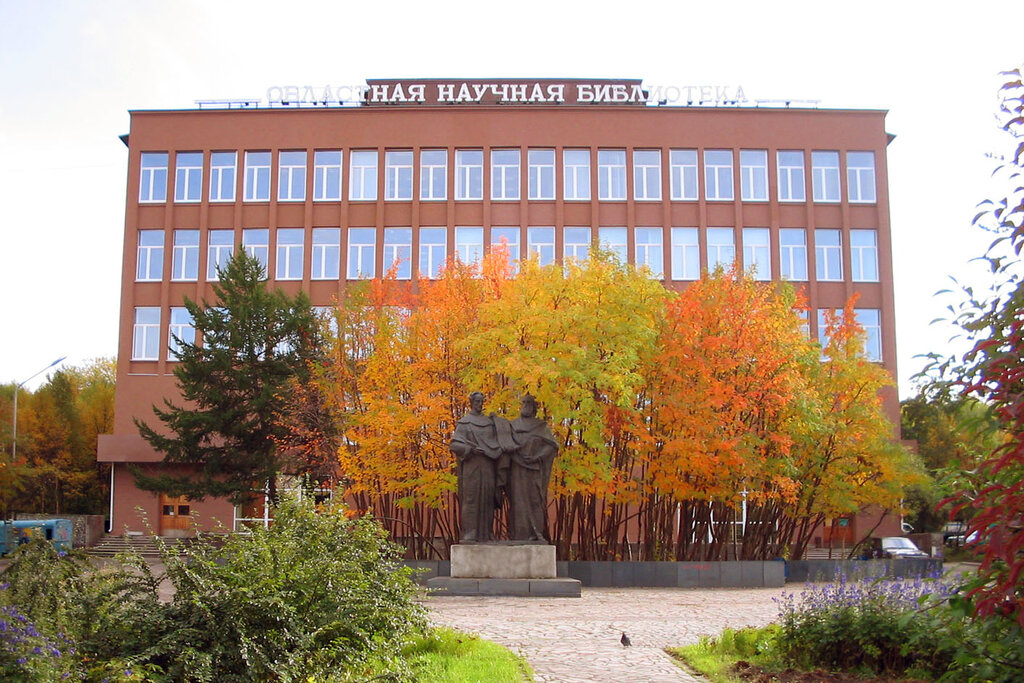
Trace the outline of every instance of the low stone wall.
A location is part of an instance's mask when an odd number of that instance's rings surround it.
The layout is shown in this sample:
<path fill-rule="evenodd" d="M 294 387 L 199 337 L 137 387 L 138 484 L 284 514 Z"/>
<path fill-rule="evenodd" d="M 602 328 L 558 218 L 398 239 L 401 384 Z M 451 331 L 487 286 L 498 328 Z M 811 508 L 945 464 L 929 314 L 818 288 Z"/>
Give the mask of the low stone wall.
<path fill-rule="evenodd" d="M 901 558 L 903 559 L 851 560 L 800 560 L 787 562 L 787 582 L 831 582 L 838 574 L 851 578 L 874 577 L 907 578 L 936 575 L 942 572 L 944 561 L 940 558 Z"/>
<path fill-rule="evenodd" d="M 880 577 L 906 578 L 933 575 L 942 571 L 942 559 L 908 559 L 895 560 L 836 560 L 689 562 L 598 562 L 564 561 L 556 563 L 557 576 L 577 579 L 586 587 L 669 587 L 692 588 L 736 588 L 781 587 L 787 583 L 804 583 L 810 581 L 832 581 L 840 571 L 847 577 Z M 405 564 L 419 571 L 416 581 L 423 584 L 430 578 L 450 576 L 450 562 L 446 560 L 425 561 L 408 559 Z"/>
<path fill-rule="evenodd" d="M 78 548 L 91 547 L 101 540 L 105 532 L 105 517 L 101 515 L 63 515 L 28 513 L 16 513 L 15 520 L 34 520 L 67 519 L 71 521 L 73 530 L 72 541 L 73 547 Z"/>

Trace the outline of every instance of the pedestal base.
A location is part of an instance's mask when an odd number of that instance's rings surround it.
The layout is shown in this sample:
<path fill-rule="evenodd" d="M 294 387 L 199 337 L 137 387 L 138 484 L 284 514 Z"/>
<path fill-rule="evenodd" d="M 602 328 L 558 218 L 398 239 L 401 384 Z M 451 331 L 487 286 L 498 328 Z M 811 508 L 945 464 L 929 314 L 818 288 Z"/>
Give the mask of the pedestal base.
<path fill-rule="evenodd" d="M 551 545 L 529 544 L 456 544 L 451 547 L 451 578 L 508 579 L 556 579 L 555 547 Z"/>
<path fill-rule="evenodd" d="M 448 577 L 435 577 L 425 582 L 432 595 L 443 596 L 507 596 L 530 597 L 581 597 L 581 582 L 575 579 L 566 578 L 534 579 L 465 578 Z"/>

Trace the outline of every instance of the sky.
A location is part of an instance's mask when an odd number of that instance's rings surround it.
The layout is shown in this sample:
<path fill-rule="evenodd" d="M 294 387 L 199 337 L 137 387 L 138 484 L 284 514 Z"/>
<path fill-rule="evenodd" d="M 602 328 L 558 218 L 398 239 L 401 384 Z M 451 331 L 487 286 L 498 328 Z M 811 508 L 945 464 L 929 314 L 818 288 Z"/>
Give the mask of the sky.
<path fill-rule="evenodd" d="M 369 78 L 642 78 L 647 85 L 741 85 L 748 99 L 817 100 L 822 108 L 885 109 L 887 131 L 896 136 L 888 151 L 900 396 L 912 395 L 922 353 L 951 351 L 950 328 L 929 325 L 955 298 L 934 296 L 955 278 L 962 283 L 986 283 L 985 268 L 969 260 L 983 253 L 992 237 L 970 226 L 978 202 L 998 191 L 991 177 L 995 155 L 1010 149 L 995 125 L 999 72 L 1022 65 L 1024 50 L 1006 24 L 1020 19 L 1020 2 L 976 2 L 947 12 L 933 2 L 650 2 L 393 2 L 389 3 L 117 0 L 100 2 L 0 0 L 0 331 L 0 383 L 21 382 L 64 355 L 71 366 L 116 354 L 128 151 L 117 137 L 129 131 L 129 110 L 194 107 L 197 99 L 266 98 L 269 87 L 287 85 L 355 85 Z M 25 385 L 36 388 L 49 375 L 46 371 Z"/>

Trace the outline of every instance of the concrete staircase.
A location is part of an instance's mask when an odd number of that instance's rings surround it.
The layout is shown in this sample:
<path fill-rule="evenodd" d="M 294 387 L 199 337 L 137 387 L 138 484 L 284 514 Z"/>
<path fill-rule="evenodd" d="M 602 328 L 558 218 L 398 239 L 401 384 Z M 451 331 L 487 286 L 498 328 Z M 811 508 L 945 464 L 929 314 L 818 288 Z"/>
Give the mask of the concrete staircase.
<path fill-rule="evenodd" d="M 160 558 L 156 537 L 143 535 L 118 535 L 108 534 L 97 544 L 87 549 L 87 554 L 99 557 L 113 557 L 120 553 L 132 551 L 145 558 Z M 173 552 L 179 552 L 184 549 L 184 542 L 189 539 L 161 538 L 162 542 Z"/>

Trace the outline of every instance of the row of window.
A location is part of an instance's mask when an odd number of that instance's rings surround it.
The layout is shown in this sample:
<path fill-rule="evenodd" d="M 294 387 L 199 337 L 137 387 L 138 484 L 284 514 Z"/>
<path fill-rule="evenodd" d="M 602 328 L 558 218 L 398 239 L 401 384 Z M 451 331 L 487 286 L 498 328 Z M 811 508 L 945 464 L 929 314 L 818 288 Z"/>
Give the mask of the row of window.
<path fill-rule="evenodd" d="M 734 228 L 707 228 L 704 245 L 698 227 L 672 227 L 669 234 L 670 280 L 694 280 L 700 278 L 702 245 L 706 255 L 706 268 L 729 267 L 741 256 L 744 270 L 754 270 L 757 280 L 773 279 L 770 229 L 753 227 L 740 230 L 741 248 L 737 248 Z M 436 278 L 450 255 L 465 263 L 478 263 L 484 254 L 485 236 L 483 227 L 455 227 L 453 249 L 449 249 L 446 227 L 419 227 L 414 251 L 413 227 L 390 227 L 383 230 L 382 263 L 400 279 L 412 279 L 414 261 L 420 277 Z M 599 227 L 596 232 L 598 244 L 616 254 L 622 261 L 648 267 L 656 278 L 664 278 L 664 230 L 658 226 L 633 228 L 633 252 L 629 252 L 627 227 Z M 342 272 L 341 228 L 316 228 L 312 230 L 310 276 L 311 280 L 338 280 Z M 378 231 L 374 228 L 348 228 L 344 276 L 352 280 L 376 277 Z M 306 249 L 304 228 L 284 228 L 276 230 L 275 280 L 302 280 L 304 275 Z M 842 281 L 844 277 L 843 238 L 839 229 L 816 229 L 812 231 L 816 281 Z M 780 228 L 777 248 L 781 279 L 808 281 L 808 231 L 801 228 Z M 879 275 L 877 231 L 857 229 L 849 231 L 850 279 L 855 282 L 877 282 Z M 198 281 L 200 258 L 200 231 L 192 229 L 173 230 L 170 264 L 172 281 Z M 164 230 L 139 230 L 138 237 L 136 281 L 162 281 L 165 263 Z M 219 268 L 229 260 L 234 250 L 234 231 L 227 229 L 207 231 L 206 280 L 217 280 Z M 528 227 L 526 254 L 535 256 L 543 266 L 556 261 L 556 229 L 552 227 Z M 595 231 L 589 227 L 565 227 L 562 231 L 562 259 L 586 259 L 594 241 Z M 269 271 L 270 230 L 262 228 L 242 230 L 242 247 Z M 517 227 L 491 227 L 489 245 L 505 245 L 513 265 L 521 258 L 521 230 Z"/>
<path fill-rule="evenodd" d="M 136 307 L 134 314 L 132 360 L 159 360 L 161 341 L 161 309 L 157 307 Z M 166 340 L 167 360 L 174 361 L 182 343 L 194 344 L 197 337 L 192 317 L 184 307 L 171 307 Z M 865 357 L 869 360 L 878 362 L 882 361 L 881 342 L 881 318 L 879 309 L 855 309 L 856 320 L 865 330 Z M 818 309 L 817 314 L 818 337 L 823 346 L 827 344 L 826 325 L 826 309 Z M 330 311 L 329 307 L 317 307 L 319 313 L 325 315 Z M 805 324 L 805 334 L 809 335 L 809 330 Z"/>
<path fill-rule="evenodd" d="M 699 178 L 703 177 L 703 197 L 710 201 L 733 201 L 738 187 L 741 201 L 769 201 L 769 153 L 763 149 L 738 149 L 738 183 L 735 173 L 737 151 L 729 149 L 667 149 L 671 201 L 697 201 Z M 556 200 L 556 150 L 551 148 L 526 149 L 526 176 L 522 175 L 522 149 L 490 149 L 490 199 L 494 201 L 519 201 L 524 178 L 528 200 Z M 592 192 L 591 149 L 563 149 L 561 153 L 561 198 L 567 201 L 590 201 Z M 634 201 L 662 201 L 662 166 L 665 155 L 660 149 L 632 150 L 632 197 Z M 841 197 L 840 152 L 814 149 L 810 154 L 810 192 L 814 202 L 839 202 Z M 422 201 L 448 200 L 449 151 L 445 149 L 419 149 L 418 197 Z M 627 200 L 627 151 L 623 149 L 597 149 L 597 199 L 604 201 Z M 808 153 L 803 150 L 781 150 L 776 153 L 777 198 L 783 202 L 806 202 L 807 188 L 805 169 Z M 385 201 L 412 201 L 414 194 L 414 150 L 384 150 L 383 154 Z M 454 200 L 482 200 L 484 195 L 484 149 L 455 149 L 454 154 Z M 349 150 L 348 193 L 349 201 L 377 201 L 378 167 L 382 158 L 378 150 Z M 307 151 L 280 151 L 277 155 L 277 201 L 305 202 L 307 190 Z M 312 200 L 316 201 L 341 201 L 343 150 L 316 150 L 313 154 Z M 849 202 L 872 203 L 876 201 L 874 153 L 869 151 L 846 151 L 846 192 Z M 174 162 L 174 202 L 200 202 L 203 195 L 204 152 L 176 152 Z M 271 198 L 272 153 L 268 151 L 245 151 L 241 191 L 245 202 L 267 202 Z M 235 151 L 217 151 L 210 153 L 208 193 L 209 202 L 235 202 L 238 155 Z M 166 202 L 169 153 L 143 152 L 141 161 L 140 202 Z M 699 173 L 698 158 L 703 157 L 703 174 Z"/>

